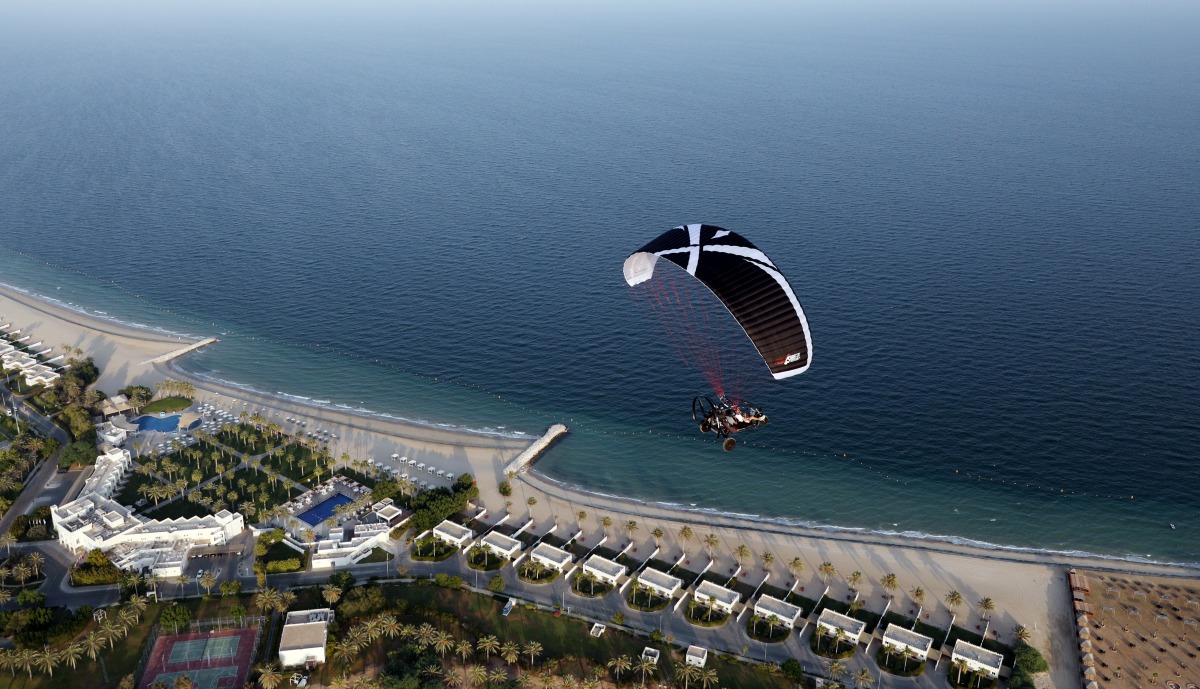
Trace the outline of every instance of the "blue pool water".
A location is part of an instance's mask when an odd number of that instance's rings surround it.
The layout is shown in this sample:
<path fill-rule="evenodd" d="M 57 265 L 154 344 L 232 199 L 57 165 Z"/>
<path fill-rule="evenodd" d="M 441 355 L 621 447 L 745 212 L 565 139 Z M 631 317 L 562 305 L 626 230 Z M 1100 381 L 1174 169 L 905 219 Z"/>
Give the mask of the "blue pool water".
<path fill-rule="evenodd" d="M 335 494 L 334 496 L 316 505 L 310 509 L 299 515 L 299 519 L 313 526 L 316 526 L 326 519 L 334 514 L 337 507 L 354 501 L 350 498 L 341 494 Z"/>
<path fill-rule="evenodd" d="M 145 415 L 138 418 L 136 422 L 139 429 L 143 431 L 170 432 L 177 430 L 179 423 L 180 415 L 173 415 L 165 417 L 158 417 L 149 415 Z"/>
<path fill-rule="evenodd" d="M 172 432 L 178 430 L 180 415 L 177 414 L 165 417 L 160 417 L 148 415 L 141 416 L 136 420 L 139 430 L 145 431 L 166 432 Z M 201 423 L 199 418 L 189 426 L 183 430 L 190 430 Z"/>

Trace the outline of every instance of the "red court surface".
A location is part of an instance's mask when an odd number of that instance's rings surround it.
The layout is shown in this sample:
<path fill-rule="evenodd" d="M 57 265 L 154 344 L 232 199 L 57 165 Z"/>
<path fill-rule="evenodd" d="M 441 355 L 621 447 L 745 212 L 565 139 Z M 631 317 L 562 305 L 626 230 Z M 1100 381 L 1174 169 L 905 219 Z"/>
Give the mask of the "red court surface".
<path fill-rule="evenodd" d="M 197 689 L 231 689 L 243 687 L 250 674 L 259 628 L 252 627 L 187 633 L 174 635 L 163 635 L 158 638 L 150 652 L 146 668 L 138 684 L 139 689 L 148 689 L 157 681 L 163 682 L 171 688 L 176 677 L 185 674 L 194 681 Z"/>

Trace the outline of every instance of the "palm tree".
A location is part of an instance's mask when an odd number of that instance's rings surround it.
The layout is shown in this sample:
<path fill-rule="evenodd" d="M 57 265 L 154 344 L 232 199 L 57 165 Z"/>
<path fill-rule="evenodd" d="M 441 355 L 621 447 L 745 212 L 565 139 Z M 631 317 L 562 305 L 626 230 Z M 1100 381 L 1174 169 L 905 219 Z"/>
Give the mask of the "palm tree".
<path fill-rule="evenodd" d="M 718 672 L 713 668 L 708 668 L 701 671 L 699 679 L 702 689 L 708 689 L 719 682 Z"/>
<path fill-rule="evenodd" d="M 488 635 L 477 640 L 476 645 L 477 649 L 485 653 L 485 664 L 490 658 L 490 654 L 498 651 L 500 647 L 500 643 L 496 636 L 492 635 Z"/>
<path fill-rule="evenodd" d="M 260 675 L 258 681 L 261 689 L 277 689 L 283 680 L 283 676 L 278 667 L 275 663 L 268 663 L 260 668 Z"/>
<path fill-rule="evenodd" d="M 702 540 L 702 544 L 711 559 L 713 553 L 718 547 L 720 542 L 718 537 L 715 534 L 709 533 Z"/>
<path fill-rule="evenodd" d="M 216 576 L 210 571 L 206 571 L 199 579 L 199 584 L 205 589 L 206 595 L 211 595 L 211 591 L 214 586 L 216 586 Z"/>
<path fill-rule="evenodd" d="M 327 603 L 331 606 L 337 603 L 341 596 L 342 590 L 338 587 L 332 584 L 328 584 L 322 587 L 322 596 Z"/>
<path fill-rule="evenodd" d="M 619 683 L 622 673 L 630 670 L 632 666 L 632 661 L 630 657 L 626 655 L 621 655 L 608 661 L 607 666 L 613 673 L 616 681 Z"/>
<path fill-rule="evenodd" d="M 655 527 L 650 532 L 655 541 L 656 548 L 661 548 L 661 540 L 664 535 L 663 529 L 659 527 Z"/>
<path fill-rule="evenodd" d="M 893 592 L 899 587 L 898 579 L 894 573 L 889 572 L 881 577 L 880 584 L 888 593 L 888 597 L 892 597 Z"/>
<path fill-rule="evenodd" d="M 775 561 L 775 557 L 773 553 L 769 552 L 763 552 L 761 557 L 762 557 L 764 568 L 769 570 Z"/>
<path fill-rule="evenodd" d="M 691 681 L 699 680 L 702 669 L 694 665 L 685 665 L 683 667 L 676 670 L 676 678 L 684 680 L 684 689 L 688 689 Z"/>
<path fill-rule="evenodd" d="M 444 658 L 446 653 L 454 647 L 454 640 L 451 635 L 443 631 L 438 631 L 433 640 L 433 648 Z"/>
<path fill-rule="evenodd" d="M 824 561 L 818 568 L 818 574 L 827 585 L 829 580 L 836 575 L 837 571 L 835 566 L 830 561 Z"/>
<path fill-rule="evenodd" d="M 506 670 L 502 668 L 496 668 L 487 674 L 487 681 L 488 681 L 496 685 L 501 685 L 508 680 L 508 674 Z"/>
<path fill-rule="evenodd" d="M 844 676 L 848 668 L 846 663 L 844 660 L 838 659 L 839 660 L 834 660 L 829 664 L 827 674 L 834 681 L 840 683 L 840 679 Z"/>
<path fill-rule="evenodd" d="M 691 527 L 685 524 L 678 530 L 677 535 L 682 544 L 681 548 L 686 555 L 686 549 L 691 540 L 694 538 L 694 533 Z"/>
<path fill-rule="evenodd" d="M 750 549 L 744 544 L 739 544 L 733 551 L 734 556 L 740 567 L 743 567 L 748 560 L 752 559 L 753 555 Z"/>
<path fill-rule="evenodd" d="M 965 600 L 961 593 L 956 590 L 952 590 L 947 593 L 944 599 L 945 601 L 953 610 L 964 604 Z"/>
<path fill-rule="evenodd" d="M 921 587 L 918 586 L 911 589 L 909 593 L 910 597 L 916 602 L 918 603 L 918 609 L 916 618 L 919 620 L 923 611 L 923 605 L 926 595 L 925 590 Z"/>
<path fill-rule="evenodd" d="M 978 607 L 983 618 L 988 619 L 989 615 L 995 608 L 994 602 L 988 597 L 983 597 L 978 603 Z"/>
<path fill-rule="evenodd" d="M 468 659 L 474 652 L 474 646 L 470 641 L 462 640 L 457 643 L 455 650 L 461 658 L 462 662 L 465 664 Z"/>
<path fill-rule="evenodd" d="M 1031 635 L 1030 631 L 1023 625 L 1017 624 L 1012 633 L 1012 636 L 1016 644 L 1021 645 L 1027 645 Z"/>
<path fill-rule="evenodd" d="M 902 661 L 904 673 L 908 671 L 907 666 L 908 661 L 913 658 L 913 653 L 910 648 L 906 646 L 900 650 L 900 654 Z"/>
<path fill-rule="evenodd" d="M 637 661 L 636 670 L 640 672 L 642 676 L 642 685 L 645 685 L 647 673 L 653 674 L 657 669 L 656 663 L 650 658 L 643 656 Z"/>
<path fill-rule="evenodd" d="M 6 548 L 6 556 L 11 557 L 11 547 L 17 542 L 15 536 L 11 533 L 6 531 L 0 535 L 0 544 Z"/>
<path fill-rule="evenodd" d="M 58 665 L 59 659 L 58 652 L 54 649 L 48 647 L 36 652 L 34 661 L 37 668 L 52 677 L 54 669 Z"/>
<path fill-rule="evenodd" d="M 39 575 L 41 566 L 45 563 L 45 557 L 42 553 L 34 551 L 26 554 L 25 560 L 29 565 L 35 577 Z"/>
<path fill-rule="evenodd" d="M 501 647 L 500 654 L 506 663 L 511 664 L 516 663 L 520 656 L 520 648 L 515 642 L 505 642 Z"/>
<path fill-rule="evenodd" d="M 794 557 L 787 565 L 787 571 L 795 577 L 797 585 L 799 583 L 799 579 L 805 568 L 805 564 L 802 558 L 798 557 Z"/>
<path fill-rule="evenodd" d="M 874 683 L 875 679 L 869 670 L 863 667 L 855 676 L 855 680 L 859 689 L 866 689 Z"/>
<path fill-rule="evenodd" d="M 69 664 L 72 670 L 75 670 L 78 660 L 84 655 L 84 649 L 81 643 L 71 643 L 63 646 L 60 650 L 60 660 Z"/>
<path fill-rule="evenodd" d="M 630 520 L 625 523 L 623 528 L 627 534 L 627 536 L 632 543 L 634 535 L 640 528 L 635 520 Z"/>
<path fill-rule="evenodd" d="M 863 575 L 860 571 L 856 570 L 847 576 L 847 583 L 849 587 L 857 593 L 857 588 L 861 583 L 863 579 Z"/>
<path fill-rule="evenodd" d="M 529 508 L 529 515 L 532 519 L 532 511 L 533 507 L 537 504 L 537 498 L 532 496 L 527 498 L 526 502 Z"/>
<path fill-rule="evenodd" d="M 896 648 L 891 642 L 885 642 L 881 645 L 885 654 L 885 663 L 890 664 L 890 656 L 896 652 Z"/>
<path fill-rule="evenodd" d="M 952 668 L 957 671 L 958 675 L 956 679 L 956 684 L 961 684 L 961 679 L 962 673 L 969 670 L 969 667 L 966 661 L 962 659 L 957 659 L 952 662 Z"/>
<path fill-rule="evenodd" d="M 103 635 L 97 631 L 91 631 L 86 634 L 81 641 L 84 651 L 92 661 L 95 661 L 98 655 L 106 643 Z"/>
<path fill-rule="evenodd" d="M 613 521 L 611 517 L 607 516 L 603 516 L 600 520 L 600 523 L 607 537 L 609 528 L 613 525 Z"/>
<path fill-rule="evenodd" d="M 358 653 L 359 650 L 356 645 L 348 641 L 342 641 L 332 643 L 332 655 L 338 662 L 344 665 L 348 665 Z"/>
<path fill-rule="evenodd" d="M 534 665 L 536 656 L 540 655 L 542 653 L 543 649 L 542 645 L 534 640 L 525 644 L 523 648 L 523 653 L 530 655 L 530 668 Z"/>
<path fill-rule="evenodd" d="M 487 669 L 481 665 L 473 665 L 465 669 L 464 675 L 467 682 L 474 686 L 480 686 L 486 683 L 488 679 Z"/>

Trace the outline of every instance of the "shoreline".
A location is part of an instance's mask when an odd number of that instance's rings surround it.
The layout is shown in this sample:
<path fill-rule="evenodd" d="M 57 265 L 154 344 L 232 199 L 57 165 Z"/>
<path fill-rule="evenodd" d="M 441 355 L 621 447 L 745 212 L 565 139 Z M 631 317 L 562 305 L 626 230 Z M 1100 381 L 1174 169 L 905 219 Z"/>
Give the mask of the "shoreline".
<path fill-rule="evenodd" d="M 635 558 L 659 551 L 659 559 L 696 561 L 695 570 L 711 557 L 712 571 L 743 575 L 747 583 L 767 582 L 776 587 L 812 587 L 810 595 L 828 583 L 831 598 L 848 596 L 847 574 L 861 570 L 864 582 L 857 587 L 872 611 L 887 594 L 877 582 L 882 573 L 894 573 L 902 584 L 895 597 L 899 613 L 909 608 L 905 589 L 921 587 L 930 598 L 921 608 L 933 625 L 981 626 L 986 623 L 971 607 L 984 596 L 997 602 L 989 623 L 1003 641 L 1017 624 L 1033 629 L 1031 643 L 1041 649 L 1051 664 L 1055 686 L 1066 686 L 1079 672 L 1066 571 L 1070 567 L 1144 577 L 1200 579 L 1200 567 L 1179 564 L 1139 562 L 1106 556 L 1027 552 L 1003 546 L 991 548 L 955 543 L 933 536 L 926 538 L 851 529 L 812 527 L 594 493 L 550 478 L 532 466 L 509 479 L 504 472 L 511 462 L 541 439 L 537 436 L 511 437 L 429 425 L 310 404 L 206 378 L 183 369 L 178 359 L 151 365 L 139 365 L 185 344 L 202 340 L 103 320 L 0 285 L 0 312 L 17 327 L 28 328 L 49 342 L 75 343 L 96 359 L 104 374 L 98 384 L 108 393 L 131 382 L 172 377 L 192 383 L 197 389 L 196 399 L 234 410 L 261 408 L 268 419 L 284 422 L 291 415 L 309 421 L 307 429 L 332 428 L 340 436 L 328 444 L 331 454 L 363 459 L 404 455 L 457 473 L 472 472 L 480 489 L 479 501 L 495 520 L 504 511 L 532 517 L 539 532 L 563 521 L 588 544 L 607 536 L 610 547 L 628 547 Z M 941 603 L 949 590 L 960 591 L 967 600 L 966 610 Z M 743 544 L 754 555 L 744 569 L 732 552 Z M 838 572 L 824 583 L 816 572 L 822 562 L 830 562 Z M 511 500 L 501 496 L 500 481 L 512 482 Z M 785 565 L 795 559 L 805 564 L 797 577 Z M 700 539 L 710 533 L 717 545 L 703 549 Z M 679 535 L 684 525 L 695 531 L 693 539 Z M 20 306 L 21 315 L 10 314 L 10 303 Z M 601 518 L 612 519 L 611 526 L 602 528 Z M 34 322 L 18 322 L 22 315 Z M 660 528 L 661 538 L 651 537 Z"/>
<path fill-rule="evenodd" d="M 1002 561 L 1051 563 L 1066 566 L 1083 566 L 1096 571 L 1174 577 L 1200 577 L 1200 563 L 1163 562 L 1086 552 L 1058 551 L 1002 544 L 955 542 L 955 535 L 887 532 L 858 527 L 793 523 L 786 518 L 724 511 L 607 494 L 556 479 L 537 470 L 536 459 L 523 467 L 518 478 L 552 495 L 571 495 L 574 502 L 605 506 L 633 516 L 642 511 L 676 515 L 680 523 L 703 524 L 716 522 L 736 528 L 752 529 L 807 537 L 904 547 L 957 554 L 968 554 Z M 197 389 L 198 397 L 215 403 L 224 398 L 286 412 L 367 433 L 380 433 L 400 439 L 442 445 L 512 451 L 514 459 L 542 439 L 542 435 L 513 435 L 458 426 L 446 428 L 363 409 L 332 407 L 284 393 L 272 393 L 191 372 L 180 366 L 186 355 L 163 362 L 142 361 L 158 379 L 170 377 L 192 383 Z M 74 326 L 119 338 L 159 345 L 197 344 L 213 338 L 177 333 L 152 326 L 124 322 L 114 318 L 103 318 L 77 307 L 0 282 L 0 306 L 5 298 Z M 492 467 L 501 478 L 508 463 Z"/>

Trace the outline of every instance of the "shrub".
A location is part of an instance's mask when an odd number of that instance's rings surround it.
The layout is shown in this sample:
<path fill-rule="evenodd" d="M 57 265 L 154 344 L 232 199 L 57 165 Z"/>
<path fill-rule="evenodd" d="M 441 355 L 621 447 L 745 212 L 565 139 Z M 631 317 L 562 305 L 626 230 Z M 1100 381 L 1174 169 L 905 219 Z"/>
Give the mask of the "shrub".
<path fill-rule="evenodd" d="M 790 658 L 782 663 L 780 668 L 785 677 L 795 682 L 800 682 L 804 676 L 802 663 L 798 660 L 794 658 Z"/>
<path fill-rule="evenodd" d="M 75 567 L 71 573 L 72 583 L 77 586 L 85 586 L 118 583 L 121 579 L 121 572 L 102 551 L 95 549 L 88 554 L 84 562 Z"/>
<path fill-rule="evenodd" d="M 498 593 L 502 592 L 505 587 L 505 582 L 502 576 L 496 575 L 490 579 L 487 586 L 488 590 Z"/>
<path fill-rule="evenodd" d="M 434 580 L 437 585 L 448 588 L 457 589 L 461 588 L 463 584 L 463 580 L 461 576 L 455 575 L 448 575 L 444 573 L 439 573 L 435 575 Z"/>
<path fill-rule="evenodd" d="M 285 558 L 287 559 L 274 560 L 265 564 L 265 573 L 272 574 L 294 572 L 300 570 L 302 566 L 300 558 Z"/>
<path fill-rule="evenodd" d="M 613 615 L 612 618 L 613 623 L 619 625 L 623 625 L 625 621 L 625 614 L 619 611 Z"/>
<path fill-rule="evenodd" d="M 502 496 L 506 497 L 510 497 L 512 494 L 512 487 L 508 481 L 501 481 L 499 484 L 499 491 Z"/>
<path fill-rule="evenodd" d="M 16 597 L 17 604 L 21 606 L 33 607 L 40 606 L 44 603 L 45 599 L 44 595 L 37 591 L 32 589 L 22 589 Z"/>
<path fill-rule="evenodd" d="M 80 441 L 72 443 L 63 449 L 58 462 L 60 466 L 83 465 L 93 464 L 97 456 L 97 452 L 94 444 L 89 442 Z"/>
<path fill-rule="evenodd" d="M 186 629 L 190 624 L 192 620 L 192 612 L 189 608 L 173 603 L 162 611 L 159 622 L 164 629 L 177 627 L 181 630 Z"/>

